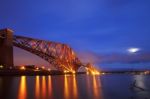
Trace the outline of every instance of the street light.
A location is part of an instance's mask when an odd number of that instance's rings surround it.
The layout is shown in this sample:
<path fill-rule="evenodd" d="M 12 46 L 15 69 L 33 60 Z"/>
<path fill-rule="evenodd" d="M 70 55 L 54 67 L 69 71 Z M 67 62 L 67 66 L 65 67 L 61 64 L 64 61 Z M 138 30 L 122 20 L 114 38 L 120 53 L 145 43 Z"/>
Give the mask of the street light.
<path fill-rule="evenodd" d="M 21 66 L 20 68 L 21 70 L 25 70 L 26 69 L 25 66 Z"/>
<path fill-rule="evenodd" d="M 1 69 L 5 66 L 2 65 L 0 65 L 0 69 Z"/>

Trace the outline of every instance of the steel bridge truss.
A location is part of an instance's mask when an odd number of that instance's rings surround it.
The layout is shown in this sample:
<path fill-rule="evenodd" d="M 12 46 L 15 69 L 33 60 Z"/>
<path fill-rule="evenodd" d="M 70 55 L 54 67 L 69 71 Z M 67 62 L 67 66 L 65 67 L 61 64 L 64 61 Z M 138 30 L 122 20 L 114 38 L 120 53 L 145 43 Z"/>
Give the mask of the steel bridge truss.
<path fill-rule="evenodd" d="M 30 52 L 40 57 L 50 63 L 50 65 L 54 66 L 57 70 L 75 70 L 75 71 L 81 66 L 81 62 L 80 61 L 76 56 L 74 52 L 68 45 L 60 43 L 55 42 L 47 41 L 36 39 L 31 38 L 27 37 L 19 36 L 14 35 L 13 38 L 13 45 L 20 48 Z"/>

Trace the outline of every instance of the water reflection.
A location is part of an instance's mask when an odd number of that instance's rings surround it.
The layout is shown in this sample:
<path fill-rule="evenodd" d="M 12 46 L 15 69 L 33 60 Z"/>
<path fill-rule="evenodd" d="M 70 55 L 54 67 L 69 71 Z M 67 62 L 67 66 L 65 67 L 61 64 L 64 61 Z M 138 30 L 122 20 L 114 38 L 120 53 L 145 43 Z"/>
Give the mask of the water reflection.
<path fill-rule="evenodd" d="M 42 93 L 41 91 L 42 95 L 42 99 L 45 99 L 46 95 L 46 91 L 47 93 L 46 88 L 46 81 L 45 76 L 42 76 Z"/>
<path fill-rule="evenodd" d="M 67 99 L 69 99 L 69 89 L 68 84 L 69 84 L 68 80 L 67 75 L 65 75 L 64 80 L 64 97 Z"/>
<path fill-rule="evenodd" d="M 134 96 L 132 96 L 132 97 L 144 99 L 148 99 L 150 98 L 149 91 L 147 86 L 146 85 L 145 81 L 146 79 L 144 75 L 139 75 L 137 76 L 138 75 L 134 76 L 134 83 L 132 83 L 132 87 L 133 85 L 132 89 L 131 89 L 134 94 Z M 148 97 L 149 97 L 149 98 L 148 98 Z"/>
<path fill-rule="evenodd" d="M 48 76 L 48 97 L 52 97 L 52 85 L 51 76 Z"/>
<path fill-rule="evenodd" d="M 73 89 L 72 87 L 73 91 L 73 95 L 75 99 L 77 99 L 78 94 L 77 91 L 77 86 L 76 75 L 73 75 Z"/>
<path fill-rule="evenodd" d="M 100 87 L 99 84 L 100 84 L 99 80 L 98 80 L 99 78 L 98 79 L 96 75 L 94 75 L 92 76 L 92 81 L 93 81 L 93 93 L 94 93 L 94 95 L 98 99 L 100 98 L 100 90 L 101 88 L 99 88 Z M 99 77 L 99 76 L 98 77 Z"/>
<path fill-rule="evenodd" d="M 150 99 L 150 94 L 149 96 L 150 90 L 150 83 L 149 85 L 150 80 L 150 76 L 148 75 L 104 75 L 100 77 L 101 76 L 81 75 L 60 75 L 58 76 L 31 76 L 11 77 L 0 77 L 0 99 L 51 99 Z M 144 89 L 142 92 L 140 88 L 133 88 L 131 91 L 130 87 L 136 79 L 136 86 L 140 87 Z M 10 82 L 10 79 L 12 80 L 14 81 Z M 101 84 L 102 81 L 102 86 Z M 121 88 L 122 90 L 119 89 Z"/>
<path fill-rule="evenodd" d="M 45 76 L 39 77 L 41 76 L 36 76 L 35 83 L 35 98 L 38 99 L 45 99 L 49 97 L 52 98 L 52 87 L 51 76 Z"/>
<path fill-rule="evenodd" d="M 91 94 L 91 92 L 90 91 L 91 90 L 90 76 L 86 76 L 86 86 L 85 86 L 87 90 L 86 90 L 88 94 Z M 89 89 L 90 89 L 90 90 Z"/>
<path fill-rule="evenodd" d="M 150 80 L 150 76 L 148 75 L 105 75 L 101 76 L 81 75 L 60 75 L 58 76 L 34 76 L 8 77 L 0 77 L 0 99 L 150 99 L 150 94 L 149 96 L 150 90 L 150 83 L 149 85 Z M 136 81 L 136 86 L 143 88 L 142 92 L 141 89 L 136 87 L 132 89 L 129 87 L 134 83 L 132 82 Z M 9 82 L 11 78 L 12 82 Z"/>
<path fill-rule="evenodd" d="M 20 82 L 18 95 L 18 99 L 27 99 L 27 91 L 26 80 L 26 76 L 21 76 Z"/>
<path fill-rule="evenodd" d="M 34 91 L 35 95 L 35 99 L 47 99 L 51 98 L 53 99 L 56 97 L 53 97 L 54 92 L 57 92 L 52 89 L 52 87 L 53 85 L 51 76 L 36 76 L 35 79 L 35 89 Z M 62 76 L 64 80 L 64 85 L 63 85 L 64 89 L 64 99 L 78 99 L 79 97 L 79 89 L 80 91 L 83 86 L 80 86 L 82 87 L 78 89 L 77 81 L 78 77 L 77 79 L 76 75 L 64 75 L 66 76 Z M 85 86 L 86 90 L 83 91 L 86 93 L 88 94 L 86 95 L 91 95 L 88 97 L 95 97 L 97 99 L 101 99 L 101 89 L 100 87 L 101 85 L 99 76 L 85 76 L 87 77 L 86 80 L 82 80 L 84 81 L 83 83 Z M 27 99 L 27 87 L 30 87 L 26 85 L 27 80 L 26 82 L 26 76 L 21 76 L 20 82 L 19 84 L 18 99 Z M 60 85 L 55 86 L 55 90 L 59 90 L 59 86 L 61 86 L 62 83 L 63 84 L 63 82 L 60 81 Z M 81 93 L 80 94 L 81 96 Z"/>
<path fill-rule="evenodd" d="M 78 90 L 76 76 L 74 75 L 68 76 L 70 75 L 65 75 L 64 78 L 64 99 L 78 99 Z"/>
<path fill-rule="evenodd" d="M 40 93 L 40 83 L 39 76 L 36 76 L 35 83 L 35 95 L 36 99 L 39 99 Z"/>
<path fill-rule="evenodd" d="M 145 86 L 144 79 L 145 81 L 145 76 L 141 75 L 139 76 L 135 76 L 134 78 L 136 82 L 136 85 L 143 88 L 147 88 Z"/>
<path fill-rule="evenodd" d="M 86 81 L 85 85 L 86 84 L 85 88 L 86 86 L 86 93 L 88 93 L 88 99 L 92 98 L 97 99 L 102 99 L 102 98 L 101 92 L 102 93 L 101 89 L 102 91 L 101 86 L 100 76 L 94 75 L 88 75 L 87 77 L 86 75 L 85 83 Z"/>

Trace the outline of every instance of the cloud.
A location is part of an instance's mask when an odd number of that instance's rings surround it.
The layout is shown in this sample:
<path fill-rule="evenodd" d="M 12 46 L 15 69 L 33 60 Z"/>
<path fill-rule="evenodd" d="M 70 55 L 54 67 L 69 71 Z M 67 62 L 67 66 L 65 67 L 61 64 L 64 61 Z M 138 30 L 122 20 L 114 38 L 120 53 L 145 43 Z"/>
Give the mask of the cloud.
<path fill-rule="evenodd" d="M 98 63 L 100 59 L 98 55 L 96 53 L 88 51 L 83 51 L 85 52 L 79 51 L 81 52 L 77 52 L 77 55 L 80 60 L 84 63 L 94 63 L 92 64 L 97 63 Z"/>
<path fill-rule="evenodd" d="M 106 54 L 99 54 L 92 52 L 88 51 L 86 52 L 82 52 L 78 53 L 78 55 L 81 60 L 81 61 L 85 63 L 90 62 L 94 64 L 107 63 L 141 63 L 150 62 L 150 52 L 141 53 L 133 54 L 124 54 L 120 53 Z"/>
<path fill-rule="evenodd" d="M 116 53 L 116 54 L 105 55 L 103 56 L 101 61 L 103 62 L 110 63 L 118 62 L 119 63 L 135 63 L 146 62 L 150 62 L 150 53 L 146 53 L 134 54 L 120 54 Z"/>

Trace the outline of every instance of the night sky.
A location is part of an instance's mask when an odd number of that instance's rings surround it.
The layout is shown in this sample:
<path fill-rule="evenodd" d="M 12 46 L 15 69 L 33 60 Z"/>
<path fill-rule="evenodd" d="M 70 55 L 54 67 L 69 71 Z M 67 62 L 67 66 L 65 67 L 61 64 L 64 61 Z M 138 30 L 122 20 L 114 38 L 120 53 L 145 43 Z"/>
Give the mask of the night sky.
<path fill-rule="evenodd" d="M 14 34 L 19 35 L 46 40 L 60 42 L 68 44 L 71 46 L 83 62 L 91 62 L 100 67 L 101 68 L 150 68 L 150 13 L 150 0 L 0 0 L 0 28 L 10 28 L 14 30 Z M 15 58 L 14 60 L 16 65 L 25 64 L 47 65 L 49 64 L 38 57 L 22 50 L 15 48 L 14 50 Z M 134 53 L 127 51 L 130 48 L 138 48 L 139 50 Z"/>

